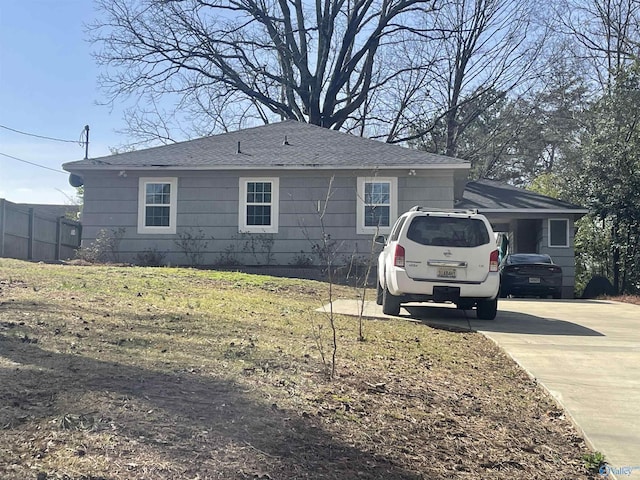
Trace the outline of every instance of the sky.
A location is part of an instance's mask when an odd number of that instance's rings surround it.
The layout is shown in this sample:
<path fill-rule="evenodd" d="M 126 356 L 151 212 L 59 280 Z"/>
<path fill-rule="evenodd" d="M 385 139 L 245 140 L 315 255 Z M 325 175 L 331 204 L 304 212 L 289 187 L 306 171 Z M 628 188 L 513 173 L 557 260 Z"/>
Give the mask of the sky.
<path fill-rule="evenodd" d="M 90 126 L 89 157 L 94 158 L 109 155 L 109 147 L 117 147 L 127 140 L 115 131 L 124 127 L 122 116 L 122 106 L 111 107 L 98 104 L 106 100 L 98 87 L 99 69 L 91 55 L 93 47 L 86 39 L 85 27 L 98 16 L 92 0 L 0 0 L 0 198 L 16 203 L 70 204 L 77 194 L 68 182 L 68 173 L 62 171 L 62 163 L 84 159 L 85 149 L 77 143 L 85 126 Z M 17 133 L 9 129 L 46 137 L 73 141 L 69 142 L 51 141 Z M 11 158 L 5 155 L 46 167 L 42 168 Z"/>

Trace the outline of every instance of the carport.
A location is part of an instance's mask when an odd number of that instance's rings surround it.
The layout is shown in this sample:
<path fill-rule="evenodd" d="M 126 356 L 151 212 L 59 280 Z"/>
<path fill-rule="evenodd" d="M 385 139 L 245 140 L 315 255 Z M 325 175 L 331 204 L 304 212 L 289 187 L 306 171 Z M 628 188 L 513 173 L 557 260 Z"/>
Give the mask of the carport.
<path fill-rule="evenodd" d="M 587 209 L 570 203 L 494 181 L 484 179 L 467 183 L 462 199 L 456 203 L 455 208 L 475 209 L 487 217 L 495 231 L 508 239 L 508 253 L 538 253 L 550 255 L 554 262 L 563 269 L 563 298 L 573 298 L 575 283 L 575 254 L 574 249 L 575 221 L 588 213 Z"/>

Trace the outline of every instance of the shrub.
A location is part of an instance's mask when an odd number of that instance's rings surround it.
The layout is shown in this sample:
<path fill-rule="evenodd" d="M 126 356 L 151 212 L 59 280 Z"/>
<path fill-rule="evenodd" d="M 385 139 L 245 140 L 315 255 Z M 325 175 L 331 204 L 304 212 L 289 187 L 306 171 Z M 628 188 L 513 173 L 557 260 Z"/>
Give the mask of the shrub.
<path fill-rule="evenodd" d="M 150 267 L 160 266 L 164 265 L 164 260 L 166 256 L 166 252 L 161 252 L 155 248 L 148 248 L 141 252 L 136 255 L 136 264 L 142 266 L 152 266 Z"/>
<path fill-rule="evenodd" d="M 79 259 L 92 263 L 106 263 L 113 262 L 117 263 L 120 261 L 119 254 L 119 249 L 120 243 L 127 230 L 123 227 L 116 229 L 112 229 L 109 233 L 104 229 L 100 230 L 95 240 L 88 245 L 79 249 L 76 254 Z"/>
<path fill-rule="evenodd" d="M 202 229 L 195 231 L 191 228 L 189 228 L 177 234 L 179 239 L 174 242 L 186 256 L 190 265 L 195 266 L 203 264 L 204 253 L 209 245 L 209 241 L 214 239 L 214 237 L 207 237 Z"/>

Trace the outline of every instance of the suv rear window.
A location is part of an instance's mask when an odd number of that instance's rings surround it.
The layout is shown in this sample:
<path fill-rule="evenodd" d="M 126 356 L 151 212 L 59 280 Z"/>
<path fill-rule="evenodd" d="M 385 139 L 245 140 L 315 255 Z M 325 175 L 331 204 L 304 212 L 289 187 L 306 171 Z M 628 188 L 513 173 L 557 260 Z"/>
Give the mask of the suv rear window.
<path fill-rule="evenodd" d="M 551 264 L 553 263 L 551 259 L 548 255 L 538 254 L 513 254 L 507 257 L 507 263 L 512 264 L 523 264 L 540 263 Z"/>
<path fill-rule="evenodd" d="M 415 242 L 425 245 L 449 247 L 475 247 L 489 243 L 490 239 L 487 229 L 483 221 L 479 219 L 451 217 L 416 216 L 410 225 L 407 232 L 407 238 Z"/>

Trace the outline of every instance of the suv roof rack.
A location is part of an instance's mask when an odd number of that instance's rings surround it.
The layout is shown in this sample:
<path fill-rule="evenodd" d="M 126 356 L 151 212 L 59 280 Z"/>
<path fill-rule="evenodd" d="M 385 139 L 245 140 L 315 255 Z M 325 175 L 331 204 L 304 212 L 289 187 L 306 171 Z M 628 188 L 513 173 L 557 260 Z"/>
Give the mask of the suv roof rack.
<path fill-rule="evenodd" d="M 428 208 L 421 206 L 414 206 L 408 211 L 413 212 L 433 212 L 454 213 L 458 213 L 474 215 L 479 213 L 477 209 L 448 209 Z"/>

